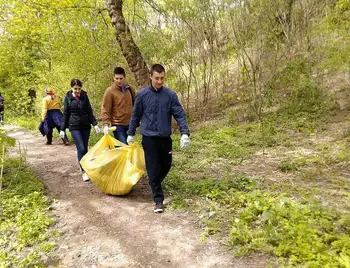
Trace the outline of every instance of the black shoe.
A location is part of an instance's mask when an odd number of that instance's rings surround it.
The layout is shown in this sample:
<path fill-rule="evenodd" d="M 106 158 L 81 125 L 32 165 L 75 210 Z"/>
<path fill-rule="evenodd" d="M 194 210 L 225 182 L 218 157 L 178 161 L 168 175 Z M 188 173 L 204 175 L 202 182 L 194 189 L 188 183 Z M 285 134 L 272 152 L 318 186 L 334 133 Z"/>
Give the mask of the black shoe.
<path fill-rule="evenodd" d="M 69 144 L 69 142 L 65 140 L 63 140 L 63 144 L 66 146 L 70 145 Z"/>
<path fill-rule="evenodd" d="M 154 210 L 155 213 L 162 213 L 164 211 L 164 207 L 163 202 L 156 202 L 156 204 Z"/>
<path fill-rule="evenodd" d="M 53 143 L 49 142 L 44 143 L 47 145 L 53 145 L 51 144 Z"/>

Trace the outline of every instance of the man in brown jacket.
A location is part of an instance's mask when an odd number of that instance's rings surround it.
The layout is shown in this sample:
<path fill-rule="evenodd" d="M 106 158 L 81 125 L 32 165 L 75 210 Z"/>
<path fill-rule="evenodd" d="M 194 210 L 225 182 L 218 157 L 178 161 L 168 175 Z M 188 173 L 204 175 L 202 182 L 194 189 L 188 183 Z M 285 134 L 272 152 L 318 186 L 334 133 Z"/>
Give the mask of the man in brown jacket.
<path fill-rule="evenodd" d="M 114 69 L 114 83 L 109 87 L 105 91 L 102 102 L 101 109 L 101 118 L 104 125 L 103 130 L 104 134 L 108 134 L 108 130 L 110 126 L 116 126 L 116 129 L 113 133 L 114 137 L 125 144 L 127 144 L 127 132 L 131 115 L 133 105 L 135 97 L 135 92 L 129 85 L 125 83 L 125 70 L 119 66 Z"/>

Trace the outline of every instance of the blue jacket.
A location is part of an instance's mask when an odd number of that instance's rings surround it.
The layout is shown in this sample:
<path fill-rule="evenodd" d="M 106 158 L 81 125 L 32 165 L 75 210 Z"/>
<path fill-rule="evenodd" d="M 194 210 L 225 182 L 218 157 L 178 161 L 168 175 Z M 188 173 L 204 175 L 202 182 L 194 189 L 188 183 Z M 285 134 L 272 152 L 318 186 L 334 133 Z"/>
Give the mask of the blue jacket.
<path fill-rule="evenodd" d="M 45 121 L 41 121 L 38 127 L 38 129 L 43 136 L 46 136 L 49 131 L 49 129 L 48 124 L 46 119 Z"/>
<path fill-rule="evenodd" d="M 190 134 L 186 120 L 185 113 L 179 101 L 175 92 L 169 88 L 164 87 L 164 86 L 156 91 L 153 87 L 149 86 L 148 87 L 141 89 L 136 96 L 128 131 L 128 135 L 134 136 L 136 129 L 140 124 L 140 131 L 142 135 L 152 137 L 169 137 L 171 134 L 171 116 L 173 116 L 177 122 L 179 126 L 181 134 Z"/>

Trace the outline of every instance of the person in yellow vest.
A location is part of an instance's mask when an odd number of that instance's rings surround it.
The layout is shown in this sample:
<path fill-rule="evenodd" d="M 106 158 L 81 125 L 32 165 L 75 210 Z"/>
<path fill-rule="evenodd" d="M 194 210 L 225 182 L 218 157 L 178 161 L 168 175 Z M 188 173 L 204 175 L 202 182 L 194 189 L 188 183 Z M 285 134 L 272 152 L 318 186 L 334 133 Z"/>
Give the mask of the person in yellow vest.
<path fill-rule="evenodd" d="M 42 106 L 42 122 L 46 121 L 47 123 L 47 129 L 45 135 L 46 133 L 47 140 L 46 145 L 52 145 L 53 129 L 56 128 L 59 134 L 60 130 L 60 126 L 62 125 L 63 115 L 60 109 L 61 108 L 60 99 L 56 95 L 52 89 L 50 89 L 46 88 L 45 91 L 46 95 L 43 99 Z M 64 138 L 62 138 L 64 144 L 69 145 L 67 136 L 64 136 Z"/>

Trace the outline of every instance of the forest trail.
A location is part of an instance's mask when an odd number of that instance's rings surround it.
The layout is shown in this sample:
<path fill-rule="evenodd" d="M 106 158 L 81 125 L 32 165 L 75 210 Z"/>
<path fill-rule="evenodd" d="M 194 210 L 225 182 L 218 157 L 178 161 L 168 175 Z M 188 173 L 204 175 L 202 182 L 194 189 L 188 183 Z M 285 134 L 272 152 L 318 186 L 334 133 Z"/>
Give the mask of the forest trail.
<path fill-rule="evenodd" d="M 122 197 L 112 196 L 104 194 L 95 184 L 83 182 L 78 166 L 75 145 L 64 146 L 60 140 L 55 139 L 52 146 L 44 145 L 45 138 L 36 133 L 25 130 L 12 126 L 7 126 L 6 131 L 8 136 L 15 138 L 26 151 L 28 163 L 40 179 L 45 183 L 49 197 L 54 200 L 52 213 L 56 221 L 56 228 L 61 234 L 57 240 L 57 246 L 53 251 L 50 258 L 47 262 L 47 267 L 153 267 L 183 267 L 187 268 L 202 267 L 258 267 L 253 258 L 248 261 L 241 259 L 234 259 L 231 252 L 226 252 L 215 239 L 208 239 L 205 244 L 201 244 L 200 239 L 201 230 L 196 219 L 187 213 L 169 210 L 162 214 L 155 214 L 152 210 L 153 206 L 150 189 L 146 181 L 142 180 L 137 184 L 129 195 Z"/>

